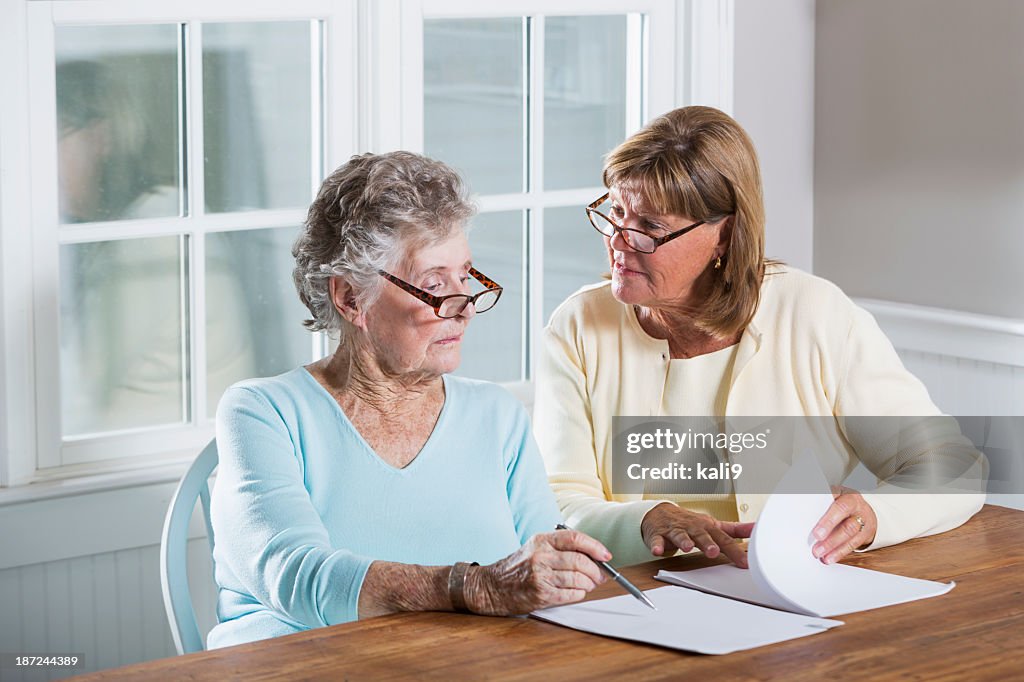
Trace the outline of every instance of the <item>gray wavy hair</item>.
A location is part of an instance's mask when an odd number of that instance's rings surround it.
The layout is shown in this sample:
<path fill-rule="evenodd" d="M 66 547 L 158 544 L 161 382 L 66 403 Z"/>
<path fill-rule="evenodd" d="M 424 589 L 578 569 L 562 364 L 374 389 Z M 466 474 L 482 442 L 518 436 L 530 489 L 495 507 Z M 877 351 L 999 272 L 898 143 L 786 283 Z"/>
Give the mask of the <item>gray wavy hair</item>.
<path fill-rule="evenodd" d="M 309 209 L 302 233 L 291 248 L 295 262 L 293 281 L 302 302 L 313 316 L 303 323 L 307 330 L 343 334 L 343 320 L 330 297 L 329 282 L 332 276 L 344 277 L 353 288 L 357 303 L 365 311 L 377 298 L 385 281 L 379 274 L 379 270 L 392 271 L 412 250 L 447 239 L 455 230 L 466 230 L 468 220 L 475 212 L 459 174 L 444 163 L 410 152 L 398 151 L 384 154 L 364 154 L 355 156 L 325 179 Z"/>

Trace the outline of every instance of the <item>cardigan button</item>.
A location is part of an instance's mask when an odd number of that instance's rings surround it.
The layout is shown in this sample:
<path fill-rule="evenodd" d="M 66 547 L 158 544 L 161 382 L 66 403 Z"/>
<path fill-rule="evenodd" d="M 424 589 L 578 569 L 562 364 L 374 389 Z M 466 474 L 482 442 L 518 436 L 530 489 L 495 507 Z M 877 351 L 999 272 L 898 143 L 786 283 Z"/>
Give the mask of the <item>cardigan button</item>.
<path fill-rule="evenodd" d="M 749 504 L 743 502 L 740 506 L 740 511 L 744 513 L 748 512 L 749 510 Z"/>

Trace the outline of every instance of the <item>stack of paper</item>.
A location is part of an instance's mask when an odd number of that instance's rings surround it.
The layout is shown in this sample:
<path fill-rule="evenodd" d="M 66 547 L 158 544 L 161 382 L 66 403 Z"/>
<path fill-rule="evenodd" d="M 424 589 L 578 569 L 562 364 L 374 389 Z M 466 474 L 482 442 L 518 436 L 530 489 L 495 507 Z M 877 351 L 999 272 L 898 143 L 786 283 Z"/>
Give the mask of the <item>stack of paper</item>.
<path fill-rule="evenodd" d="M 749 571 L 728 564 L 685 572 L 660 572 L 656 577 L 668 583 L 695 588 L 701 592 L 670 587 L 655 589 L 646 593 L 659 609 L 655 612 L 628 595 L 534 612 L 538 618 L 587 632 L 708 654 L 723 654 L 819 633 L 843 623 L 822 618 L 942 595 L 954 587 L 954 583 L 942 584 L 838 564 L 824 565 L 811 554 L 813 528 L 834 499 L 814 457 L 799 457 L 767 502 L 756 525 L 749 546 Z"/>

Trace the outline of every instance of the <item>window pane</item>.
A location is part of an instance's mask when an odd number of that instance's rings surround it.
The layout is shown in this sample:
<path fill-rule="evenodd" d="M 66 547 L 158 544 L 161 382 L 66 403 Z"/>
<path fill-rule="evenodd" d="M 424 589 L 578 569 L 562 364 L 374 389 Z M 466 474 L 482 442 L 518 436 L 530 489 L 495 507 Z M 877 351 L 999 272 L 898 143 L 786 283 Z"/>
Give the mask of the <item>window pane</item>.
<path fill-rule="evenodd" d="M 257 23 L 203 24 L 204 167 L 206 211 L 213 212 L 276 208 L 304 207 L 310 202 L 312 189 L 312 103 L 311 22 L 262 22 Z"/>
<path fill-rule="evenodd" d="M 297 227 L 213 233 L 207 236 L 206 289 L 208 415 L 212 416 L 223 391 L 234 382 L 247 378 L 279 374 L 311 361 L 311 334 L 301 324 L 310 314 L 299 300 L 292 281 L 293 259 L 290 252 L 292 243 L 298 235 Z"/>
<path fill-rule="evenodd" d="M 68 436 L 182 422 L 184 418 L 184 381 L 183 320 L 185 309 L 182 275 L 182 237 L 163 237 L 67 245 L 61 247 L 60 363 L 63 435 Z"/>
<path fill-rule="evenodd" d="M 626 128 L 626 47 L 627 25 L 626 16 L 589 16 L 585 17 L 548 17 L 545 21 L 545 44 L 544 181 L 545 189 L 565 189 L 601 185 L 602 157 L 624 139 Z M 639 92 L 628 96 L 639 97 Z"/>
<path fill-rule="evenodd" d="M 179 25 L 149 25 L 141 26 L 60 26 L 55 28 L 59 206 L 62 223 L 76 223 L 179 215 L 180 187 L 179 81 L 178 48 L 180 37 Z"/>
<path fill-rule="evenodd" d="M 601 281 L 601 276 L 609 270 L 607 253 L 602 236 L 590 225 L 582 206 L 572 206 L 544 210 L 544 318 L 546 322 L 556 307 L 570 295 L 584 285 Z"/>
<path fill-rule="evenodd" d="M 474 193 L 486 194 L 518 192 L 524 190 L 524 119 L 523 27 L 521 18 L 446 20 L 426 20 L 424 32 L 424 140 L 426 154 L 450 164 L 463 174 Z"/>
<path fill-rule="evenodd" d="M 501 298 L 494 308 L 473 318 L 464 337 L 461 364 L 456 374 L 495 381 L 511 381 L 521 379 L 522 367 L 524 303 L 523 226 L 524 217 L 521 211 L 482 214 L 476 217 L 469 239 L 475 267 L 503 287 Z"/>

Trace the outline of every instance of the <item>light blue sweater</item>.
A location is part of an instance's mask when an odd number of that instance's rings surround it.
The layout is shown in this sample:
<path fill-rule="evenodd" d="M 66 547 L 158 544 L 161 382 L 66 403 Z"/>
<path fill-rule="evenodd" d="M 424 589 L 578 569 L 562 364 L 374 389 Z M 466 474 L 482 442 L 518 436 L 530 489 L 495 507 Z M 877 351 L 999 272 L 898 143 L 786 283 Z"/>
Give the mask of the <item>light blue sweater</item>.
<path fill-rule="evenodd" d="M 360 588 L 372 560 L 446 566 L 457 561 L 493 562 L 513 552 L 535 533 L 551 531 L 561 519 L 522 405 L 504 389 L 489 383 L 445 375 L 446 398 L 435 428 L 418 456 L 404 469 L 396 469 L 378 458 L 327 391 L 303 367 L 277 377 L 243 382 L 226 391 L 217 411 L 217 437 L 220 460 L 212 501 L 219 624 L 207 636 L 210 649 L 355 620 Z"/>

